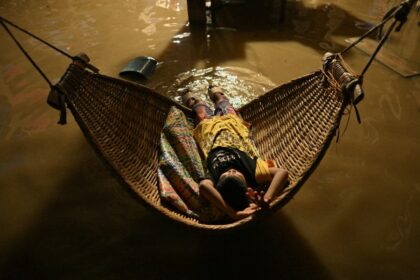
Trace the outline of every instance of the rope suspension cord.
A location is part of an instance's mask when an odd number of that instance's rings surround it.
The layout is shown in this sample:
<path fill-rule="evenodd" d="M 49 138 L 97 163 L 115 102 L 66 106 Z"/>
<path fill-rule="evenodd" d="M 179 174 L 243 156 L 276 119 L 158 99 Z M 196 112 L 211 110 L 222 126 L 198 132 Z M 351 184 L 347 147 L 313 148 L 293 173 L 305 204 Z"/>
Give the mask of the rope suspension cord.
<path fill-rule="evenodd" d="M 75 57 L 58 48 L 42 39 L 28 31 L 20 27 L 6 19 L 2 17 L 0 17 L 0 20 L 4 27 L 4 22 L 12 26 L 26 34 L 36 39 L 41 42 L 60 53 L 65 56 L 71 59 L 74 59 Z"/>
<path fill-rule="evenodd" d="M 393 8 L 394 9 L 393 13 L 392 13 L 386 17 L 378 24 L 373 27 L 361 36 L 355 41 L 344 49 L 340 54 L 343 54 L 363 40 L 365 38 L 373 33 L 373 32 L 382 27 L 390 20 L 394 17 L 397 11 L 397 10 Z"/>
<path fill-rule="evenodd" d="M 21 51 L 47 83 L 51 89 L 50 94 L 47 101 L 49 105 L 60 111 L 60 118 L 58 122 L 60 124 L 66 124 L 66 105 L 65 90 L 61 87 L 57 85 L 53 85 L 47 76 L 32 58 L 16 37 L 14 35 L 8 27 L 6 23 L 10 25 L 33 38 L 37 40 L 61 54 L 69 58 L 73 61 L 82 61 L 85 67 L 96 73 L 99 72 L 99 69 L 89 63 L 89 59 L 83 54 L 73 56 L 58 48 L 35 35 L 28 31 L 20 27 L 6 19 L 0 16 L 0 22 L 3 27 L 16 44 Z"/>
<path fill-rule="evenodd" d="M 387 30 L 384 36 L 383 36 L 361 72 L 357 77 L 347 82 L 345 86 L 344 90 L 348 92 L 351 99 L 350 103 L 355 110 L 357 121 L 361 123 L 360 115 L 356 106 L 364 97 L 364 93 L 361 87 L 364 76 L 379 51 L 387 40 L 394 29 L 398 32 L 406 21 L 411 8 L 415 2 L 414 0 L 406 0 L 397 6 L 393 7 L 386 15 L 384 19 L 378 24 L 369 30 L 338 54 L 327 53 L 323 60 L 324 60 L 324 68 L 328 66 L 337 56 L 340 57 L 349 50 L 359 43 L 365 38 L 370 35 L 375 31 L 380 28 L 382 29 L 385 24 L 392 19 L 394 20 Z M 346 79 L 344 73 L 341 78 Z M 400 24 L 396 27 L 397 22 Z"/>
<path fill-rule="evenodd" d="M 379 51 L 388 38 L 390 34 L 394 29 L 396 24 L 397 24 L 397 20 L 394 20 L 391 25 L 388 29 L 385 35 L 381 40 L 369 59 L 369 60 L 360 74 L 360 78 L 358 79 L 362 79 L 364 75 L 368 69 Z"/>
<path fill-rule="evenodd" d="M 49 85 L 51 87 L 53 87 L 52 83 L 41 69 L 31 57 L 25 49 L 16 38 L 7 26 L 2 18 L 0 18 L 1 21 L 0 22 L 1 24 L 10 36 L 14 41 L 19 48 L 26 57 L 36 69 L 38 72 L 44 79 Z"/>
<path fill-rule="evenodd" d="M 25 54 L 26 57 L 31 60 L 29 57 L 29 55 L 24 49 L 18 41 L 4 23 L 6 23 L 10 25 L 24 33 L 37 40 L 56 51 L 72 60 L 81 60 L 85 62 L 87 68 L 94 72 L 99 72 L 99 69 L 94 66 L 87 61 L 80 55 L 73 56 L 51 44 L 30 32 L 8 20 L 3 17 L 0 16 L 0 21 L 3 26 L 19 47 Z"/>
<path fill-rule="evenodd" d="M 351 44 L 342 51 L 339 55 L 342 55 L 359 43 L 365 38 L 371 34 L 378 29 L 383 27 L 386 23 L 392 19 L 394 20 L 378 44 L 361 73 L 359 75 L 359 80 L 362 84 L 364 75 L 367 71 L 375 57 L 389 37 L 391 33 L 395 28 L 396 24 L 398 23 L 400 24 L 396 27 L 396 31 L 399 32 L 401 28 L 407 20 L 407 16 L 415 2 L 414 0 L 407 0 L 396 6 L 391 8 L 388 14 L 380 23 L 373 27 Z"/>

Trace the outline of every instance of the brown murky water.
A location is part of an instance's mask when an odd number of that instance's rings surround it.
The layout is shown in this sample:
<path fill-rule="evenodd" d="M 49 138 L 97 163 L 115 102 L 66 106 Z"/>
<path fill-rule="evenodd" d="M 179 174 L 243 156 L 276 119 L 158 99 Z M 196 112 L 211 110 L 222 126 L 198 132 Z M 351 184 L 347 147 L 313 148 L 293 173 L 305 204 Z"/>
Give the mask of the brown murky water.
<path fill-rule="evenodd" d="M 191 231 L 154 215 L 137 203 L 110 177 L 89 146 L 72 118 L 66 126 L 56 126 L 57 113 L 46 106 L 47 86 L 4 32 L 0 33 L 0 279 L 188 279 L 256 276 L 260 279 L 420 279 L 420 226 L 419 139 L 420 79 L 416 78 L 405 79 L 380 63 L 374 62 L 365 79 L 366 98 L 359 107 L 363 122 L 358 126 L 354 114 L 350 116 L 348 127 L 338 144 L 334 142 L 319 167 L 292 201 L 269 220 L 241 231 L 212 235 Z M 0 1 L 0 15 L 12 20 L 70 53 L 86 52 L 102 73 L 114 76 L 133 57 L 144 55 L 155 57 L 160 64 L 146 84 L 176 99 L 177 89 L 189 85 L 200 93 L 212 79 L 228 89 L 239 105 L 274 86 L 319 68 L 323 51 L 340 51 L 345 45 L 344 39 L 360 35 L 370 23 L 379 21 L 388 7 L 399 1 L 355 0 L 323 1 L 288 1 L 285 23 L 278 25 L 278 2 L 247 8 L 239 4 L 224 6 L 218 13 L 218 26 L 206 30 L 187 25 L 186 1 L 176 0 L 136 1 L 26 0 Z M 57 81 L 69 62 L 32 39 L 15 32 L 52 80 Z M 419 65 L 418 15 L 400 33 L 394 35 L 387 48 Z M 368 56 L 354 49 L 347 57 L 347 62 L 355 69 L 361 69 Z"/>

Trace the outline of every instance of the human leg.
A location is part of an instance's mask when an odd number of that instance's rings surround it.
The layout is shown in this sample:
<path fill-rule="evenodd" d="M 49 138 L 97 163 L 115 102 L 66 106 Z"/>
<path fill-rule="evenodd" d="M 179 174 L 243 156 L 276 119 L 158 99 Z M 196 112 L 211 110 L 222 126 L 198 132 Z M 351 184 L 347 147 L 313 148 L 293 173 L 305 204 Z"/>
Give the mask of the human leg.
<path fill-rule="evenodd" d="M 202 120 L 211 118 L 214 114 L 213 113 L 207 104 L 192 93 L 192 92 L 188 91 L 182 95 L 182 101 L 184 105 L 192 109 L 194 113 L 195 119 L 195 123 L 197 124 L 202 121 Z"/>
<path fill-rule="evenodd" d="M 231 104 L 229 101 L 228 97 L 226 96 L 221 88 L 217 86 L 210 85 L 208 91 L 210 98 L 213 102 L 215 105 L 215 115 L 225 115 L 229 114 L 238 115 L 238 114 L 235 109 Z"/>
<path fill-rule="evenodd" d="M 213 85 L 209 85 L 208 92 L 210 98 L 217 107 L 217 105 L 218 103 L 225 100 L 228 100 L 227 95 L 226 97 L 222 89 L 218 86 Z"/>

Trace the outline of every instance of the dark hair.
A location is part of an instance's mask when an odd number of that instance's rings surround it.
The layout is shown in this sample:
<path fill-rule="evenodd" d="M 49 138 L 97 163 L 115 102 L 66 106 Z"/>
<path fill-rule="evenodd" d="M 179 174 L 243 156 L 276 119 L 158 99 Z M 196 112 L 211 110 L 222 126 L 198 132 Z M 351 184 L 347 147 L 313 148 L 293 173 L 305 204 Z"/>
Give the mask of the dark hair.
<path fill-rule="evenodd" d="M 234 209 L 238 211 L 244 209 L 249 206 L 249 201 L 246 192 L 247 188 L 245 183 L 237 178 L 233 176 L 226 176 L 217 183 L 217 189 L 225 201 Z"/>

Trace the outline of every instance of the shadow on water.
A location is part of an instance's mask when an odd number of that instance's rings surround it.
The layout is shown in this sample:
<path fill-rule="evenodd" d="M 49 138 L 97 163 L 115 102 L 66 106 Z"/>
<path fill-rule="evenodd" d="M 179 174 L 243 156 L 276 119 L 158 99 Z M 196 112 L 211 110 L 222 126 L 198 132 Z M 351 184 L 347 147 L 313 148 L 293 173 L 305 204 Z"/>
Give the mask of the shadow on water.
<path fill-rule="evenodd" d="M 364 21 L 356 17 L 349 12 L 334 4 L 325 4 L 312 7 L 305 6 L 302 2 L 288 2 L 284 22 L 279 22 L 279 11 L 275 4 L 269 3 L 264 5 L 257 1 L 245 1 L 245 3 L 223 5 L 216 11 L 216 24 L 207 26 L 189 25 L 180 29 L 172 41 L 157 59 L 161 62 L 154 76 L 165 77 L 172 77 L 177 74 L 196 68 L 202 68 L 212 66 L 218 66 L 228 61 L 234 61 L 244 59 L 249 60 L 249 51 L 246 44 L 253 43 L 278 43 L 277 47 L 281 49 L 282 43 L 290 43 L 285 48 L 292 42 L 297 42 L 314 50 L 320 54 L 320 59 L 325 52 L 339 52 L 345 48 L 344 38 L 337 41 L 337 37 L 356 37 L 362 35 L 366 30 L 355 27 Z M 149 81 L 149 86 L 154 87 L 154 81 Z M 293 58 L 293 50 L 289 49 L 288 51 Z M 177 36 L 183 37 L 179 40 Z M 183 58 L 181 63 L 179 57 Z"/>
<path fill-rule="evenodd" d="M 301 236 L 294 226 L 283 213 L 279 212 L 271 219 L 266 220 L 247 229 L 224 234 L 213 235 L 212 238 L 201 238 L 199 250 L 201 253 L 198 261 L 202 264 L 201 271 L 205 271 L 207 266 L 211 267 L 208 277 L 210 279 L 215 279 L 222 274 L 228 279 L 247 279 L 251 278 L 260 279 L 330 279 L 332 278 L 317 257 L 303 236 Z"/>
<path fill-rule="evenodd" d="M 179 276 L 183 279 L 214 279 L 222 276 L 231 277 L 246 277 L 252 275 L 261 279 L 274 275 L 278 279 L 300 279 L 306 276 L 329 280 L 329 276 L 305 240 L 283 214 L 278 213 L 275 218 L 247 228 L 230 232 L 210 233 L 185 228 L 147 210 L 126 192 L 108 175 L 104 167 L 87 145 L 82 145 L 78 152 L 83 154 L 80 162 L 66 170 L 67 178 L 61 184 L 57 184 L 56 196 L 45 201 L 45 206 L 31 227 L 27 229 L 19 242 L 4 255 L 0 256 L 1 266 L 0 275 L 2 279 L 167 279 Z M 90 167 L 81 168 L 79 164 Z"/>

